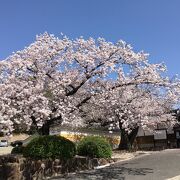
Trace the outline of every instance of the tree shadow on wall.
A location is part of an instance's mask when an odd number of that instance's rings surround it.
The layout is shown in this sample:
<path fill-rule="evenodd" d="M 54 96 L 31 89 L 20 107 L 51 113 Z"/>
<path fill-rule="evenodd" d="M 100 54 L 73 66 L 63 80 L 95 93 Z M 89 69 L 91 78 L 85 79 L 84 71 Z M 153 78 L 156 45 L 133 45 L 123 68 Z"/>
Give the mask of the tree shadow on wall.
<path fill-rule="evenodd" d="M 102 169 L 92 170 L 90 171 L 80 172 L 76 174 L 71 175 L 67 175 L 63 177 L 61 176 L 55 177 L 52 179 L 65 179 L 82 180 L 111 180 L 116 179 L 121 180 L 125 180 L 125 176 L 128 175 L 141 176 L 145 176 L 150 173 L 153 173 L 153 169 L 147 168 L 133 168 L 125 167 L 126 164 L 117 165 L 119 164 L 115 165 L 113 165 Z"/>

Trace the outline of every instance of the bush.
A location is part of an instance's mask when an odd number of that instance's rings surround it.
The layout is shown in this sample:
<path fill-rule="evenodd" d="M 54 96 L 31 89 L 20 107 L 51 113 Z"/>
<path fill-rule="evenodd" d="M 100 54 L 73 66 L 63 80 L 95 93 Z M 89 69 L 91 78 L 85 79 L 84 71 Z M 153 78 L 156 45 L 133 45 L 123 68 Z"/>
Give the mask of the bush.
<path fill-rule="evenodd" d="M 17 146 L 13 148 L 11 152 L 11 154 L 23 154 L 24 147 L 22 146 Z"/>
<path fill-rule="evenodd" d="M 110 158 L 112 154 L 112 150 L 110 144 L 104 138 L 97 136 L 90 136 L 86 137 L 80 141 L 77 148 L 78 154 L 79 155 L 92 157 L 101 158 Z"/>
<path fill-rule="evenodd" d="M 48 158 L 63 158 L 61 159 L 71 158 L 75 156 L 76 154 L 76 147 L 74 143 L 67 139 L 63 137 L 57 136 L 40 136 L 35 138 L 29 143 L 27 145 L 24 149 L 23 154 L 25 157 L 29 157 L 37 159 Z"/>

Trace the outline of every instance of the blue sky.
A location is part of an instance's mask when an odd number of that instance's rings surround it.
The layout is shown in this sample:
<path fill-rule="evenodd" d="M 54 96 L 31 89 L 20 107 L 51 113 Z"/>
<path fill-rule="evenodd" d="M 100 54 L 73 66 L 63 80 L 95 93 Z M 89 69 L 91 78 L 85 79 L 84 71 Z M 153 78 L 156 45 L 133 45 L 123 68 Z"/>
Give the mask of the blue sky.
<path fill-rule="evenodd" d="M 136 51 L 143 50 L 151 54 L 150 59 L 151 63 L 164 61 L 168 68 L 169 75 L 180 74 L 180 0 L 15 0 L 0 0 L 0 59 L 4 59 L 14 51 L 20 50 L 34 41 L 36 35 L 46 31 L 55 34 L 57 37 L 62 32 L 71 38 L 75 38 L 83 35 L 85 38 L 92 37 L 96 38 L 100 36 L 105 38 L 109 41 L 115 42 L 121 38 L 132 45 Z"/>

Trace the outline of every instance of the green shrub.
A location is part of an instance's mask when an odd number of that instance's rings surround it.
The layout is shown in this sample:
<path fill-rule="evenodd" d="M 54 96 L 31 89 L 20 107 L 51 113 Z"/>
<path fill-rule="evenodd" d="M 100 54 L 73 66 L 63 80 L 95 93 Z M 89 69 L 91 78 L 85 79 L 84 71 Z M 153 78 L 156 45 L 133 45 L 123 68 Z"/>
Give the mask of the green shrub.
<path fill-rule="evenodd" d="M 89 136 L 87 137 L 86 137 L 80 141 L 77 147 L 78 155 L 93 157 L 100 158 L 110 158 L 112 154 L 112 150 L 110 144 L 104 138 L 97 136 Z"/>
<path fill-rule="evenodd" d="M 11 152 L 11 154 L 23 154 L 24 147 L 22 146 L 17 146 L 13 148 Z"/>
<path fill-rule="evenodd" d="M 27 145 L 24 149 L 23 154 L 25 157 L 29 157 L 37 159 L 48 158 L 63 158 L 61 159 L 71 158 L 75 156 L 76 154 L 76 147 L 74 143 L 67 139 L 63 137 L 57 136 L 40 136 L 35 138 L 29 143 Z"/>

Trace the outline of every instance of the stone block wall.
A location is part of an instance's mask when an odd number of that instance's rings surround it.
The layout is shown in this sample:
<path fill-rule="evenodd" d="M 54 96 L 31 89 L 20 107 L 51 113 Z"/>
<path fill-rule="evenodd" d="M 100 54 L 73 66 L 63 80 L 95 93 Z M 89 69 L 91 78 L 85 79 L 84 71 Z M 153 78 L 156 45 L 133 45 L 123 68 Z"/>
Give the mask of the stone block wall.
<path fill-rule="evenodd" d="M 9 155 L 5 156 L 0 156 L 0 180 L 40 180 L 44 179 L 61 174 L 62 174 L 79 171 L 82 170 L 92 169 L 97 166 L 107 164 L 107 163 L 115 161 L 116 160 L 108 159 L 99 159 L 95 158 L 91 159 L 87 157 L 76 156 L 76 157 L 71 159 L 65 160 L 56 159 L 54 160 L 50 159 L 34 160 L 20 156 L 14 155 Z"/>

